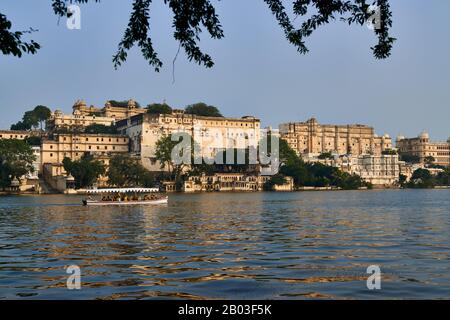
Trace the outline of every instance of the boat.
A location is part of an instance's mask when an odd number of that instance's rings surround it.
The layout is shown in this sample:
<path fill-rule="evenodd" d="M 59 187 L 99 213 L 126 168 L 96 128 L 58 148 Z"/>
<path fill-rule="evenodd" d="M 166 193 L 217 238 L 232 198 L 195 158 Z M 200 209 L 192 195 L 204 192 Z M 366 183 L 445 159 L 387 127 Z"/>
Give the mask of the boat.
<path fill-rule="evenodd" d="M 84 206 L 119 206 L 142 205 L 160 205 L 168 203 L 168 196 L 165 196 L 159 193 L 159 189 L 155 188 L 111 188 L 109 189 L 97 189 L 87 190 L 88 197 L 82 201 Z M 101 199 L 95 199 L 92 195 L 99 195 Z"/>

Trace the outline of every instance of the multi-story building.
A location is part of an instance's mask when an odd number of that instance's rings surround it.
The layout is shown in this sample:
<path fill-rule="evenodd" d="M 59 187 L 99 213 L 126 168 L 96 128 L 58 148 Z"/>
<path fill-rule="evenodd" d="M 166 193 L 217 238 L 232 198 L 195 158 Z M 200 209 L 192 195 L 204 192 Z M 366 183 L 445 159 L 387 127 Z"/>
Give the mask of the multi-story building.
<path fill-rule="evenodd" d="M 130 151 L 140 157 L 143 165 L 148 169 L 154 171 L 160 171 L 162 166 L 157 162 L 155 157 L 156 147 L 156 142 L 164 136 L 168 136 L 174 133 L 179 133 L 183 132 L 189 134 L 201 148 L 202 156 L 206 158 L 214 158 L 217 153 L 224 150 L 233 148 L 240 149 L 257 147 L 260 139 L 260 120 L 254 117 L 248 116 L 240 118 L 210 117 L 187 114 L 182 110 L 173 110 L 172 114 L 142 114 L 117 122 L 117 129 L 123 135 L 127 135 L 130 139 Z"/>
<path fill-rule="evenodd" d="M 130 99 L 126 105 L 114 105 L 109 101 L 107 101 L 104 107 L 100 108 L 92 106 L 87 106 L 84 100 L 77 100 L 73 107 L 73 113 L 78 112 L 79 115 L 84 116 L 93 116 L 109 118 L 114 118 L 115 120 L 119 120 L 129 118 L 136 115 L 145 113 L 147 109 L 140 108 L 138 104 L 134 100 Z"/>
<path fill-rule="evenodd" d="M 73 131 L 83 131 L 84 128 L 90 125 L 96 124 L 100 125 L 109 126 L 114 125 L 115 121 L 115 118 L 98 116 L 94 114 L 83 114 L 78 110 L 74 110 L 72 115 L 64 114 L 59 110 L 54 111 L 48 121 L 47 119 L 47 130 L 50 132 L 56 132 L 60 129 L 67 129 L 66 132 Z"/>
<path fill-rule="evenodd" d="M 313 162 L 335 167 L 344 172 L 358 175 L 366 182 L 370 183 L 376 187 L 390 187 L 398 185 L 400 174 L 404 174 L 408 176 L 407 169 L 405 162 L 399 160 L 399 155 L 375 155 L 365 154 L 363 155 L 347 155 L 335 156 L 329 159 L 320 159 L 316 156 L 309 155 L 303 158 L 305 162 Z"/>
<path fill-rule="evenodd" d="M 239 173 L 217 173 L 213 175 L 206 175 L 190 177 L 184 182 L 183 191 L 188 192 L 217 191 L 262 191 L 264 188 L 264 184 L 272 178 L 270 176 L 254 175 L 250 175 Z M 276 191 L 293 191 L 294 187 L 293 177 L 285 177 L 285 184 L 273 186 Z"/>
<path fill-rule="evenodd" d="M 102 157 L 120 153 L 127 153 L 129 150 L 129 138 L 126 136 L 106 134 L 96 134 L 73 133 L 69 134 L 55 134 L 52 139 L 43 139 L 41 147 L 41 161 L 42 165 L 50 163 L 58 164 L 62 163 L 63 159 L 67 157 L 73 160 L 77 160 L 86 154 L 91 154 L 98 157 Z"/>
<path fill-rule="evenodd" d="M 360 155 L 360 156 L 351 158 L 350 168 L 350 172 L 358 175 L 365 181 L 375 186 L 381 186 L 386 187 L 398 184 L 401 172 L 402 164 L 403 164 L 399 159 L 398 155 L 381 155 L 377 156 L 371 155 Z"/>
<path fill-rule="evenodd" d="M 420 163 L 424 163 L 427 157 L 433 157 L 435 160 L 434 164 L 443 166 L 450 167 L 450 138 L 445 142 L 435 142 L 431 141 L 428 133 L 424 132 L 415 138 L 406 138 L 402 136 L 397 137 L 396 146 L 400 155 L 405 155 L 417 157 Z"/>
<path fill-rule="evenodd" d="M 42 132 L 38 131 L 26 131 L 6 130 L 0 130 L 0 139 L 11 139 L 24 140 L 32 136 L 41 136 Z"/>
<path fill-rule="evenodd" d="M 380 137 L 375 134 L 374 128 L 364 125 L 355 124 L 353 125 L 320 125 L 314 117 L 306 122 L 286 123 L 280 125 L 281 138 L 285 139 L 288 143 L 299 155 L 328 153 L 328 152 L 340 155 L 350 154 L 355 155 L 368 154 L 381 155 L 383 151 L 392 148 L 392 141 L 388 134 Z"/>

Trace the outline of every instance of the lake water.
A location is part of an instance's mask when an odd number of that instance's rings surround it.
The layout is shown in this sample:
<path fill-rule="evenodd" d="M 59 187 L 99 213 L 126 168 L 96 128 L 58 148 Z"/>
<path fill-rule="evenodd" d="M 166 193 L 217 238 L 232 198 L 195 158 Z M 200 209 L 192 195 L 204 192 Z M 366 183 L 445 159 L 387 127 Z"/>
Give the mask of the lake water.
<path fill-rule="evenodd" d="M 0 197 L 0 299 L 169 299 L 173 298 L 204 299 L 300 299 L 316 298 L 349 299 L 412 298 L 450 298 L 450 190 L 391 190 L 387 191 L 355 191 L 276 193 L 244 193 L 172 194 L 168 205 L 157 207 L 81 207 L 79 196 L 22 196 Z M 381 268 L 381 290 L 369 290 L 366 285 L 367 267 L 375 264 Z M 66 269 L 70 264 L 81 267 L 81 290 L 68 290 Z"/>

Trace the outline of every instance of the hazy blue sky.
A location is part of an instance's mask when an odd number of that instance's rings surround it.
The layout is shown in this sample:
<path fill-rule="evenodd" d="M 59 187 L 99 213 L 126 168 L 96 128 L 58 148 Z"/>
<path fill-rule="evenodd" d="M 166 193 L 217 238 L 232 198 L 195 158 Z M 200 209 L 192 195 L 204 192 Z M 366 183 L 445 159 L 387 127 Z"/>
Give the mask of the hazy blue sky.
<path fill-rule="evenodd" d="M 10 124 L 19 120 L 24 111 L 40 104 L 70 112 L 74 102 L 82 97 L 89 104 L 103 106 L 107 99 L 123 100 L 133 97 L 142 104 L 166 100 L 172 106 L 181 107 L 200 100 L 215 105 L 227 116 L 257 115 L 265 126 L 291 121 L 302 121 L 314 116 L 322 123 L 362 123 L 374 126 L 379 134 L 416 136 L 421 130 L 428 130 L 433 139 L 443 140 L 449 138 L 450 97 L 450 0 L 392 0 L 394 26 L 392 32 L 398 39 L 393 50 L 392 57 L 384 61 L 376 61 L 369 50 L 376 40 L 371 30 L 357 26 L 350 27 L 339 21 L 317 31 L 307 42 L 311 53 L 302 57 L 285 39 L 275 20 L 262 0 L 224 0 L 216 3 L 225 32 L 225 40 L 210 40 L 205 33 L 200 46 L 212 55 L 216 63 L 214 69 L 206 69 L 188 61 L 182 52 L 179 56 L 175 68 L 176 82 L 172 85 L 172 62 L 178 47 L 172 36 L 170 11 L 161 0 L 154 0 L 152 6 L 152 33 L 154 45 L 165 65 L 161 73 L 155 73 L 136 49 L 130 53 L 127 63 L 115 72 L 111 60 L 126 26 L 131 8 L 131 1 L 117 0 L 105 0 L 100 3 L 82 6 L 82 30 L 68 30 L 64 19 L 57 26 L 58 18 L 53 14 L 49 0 L 0 0 L 0 11 L 11 19 L 16 30 L 32 27 L 40 30 L 32 36 L 43 46 L 38 54 L 20 59 L 0 55 L 0 128 L 9 128 Z"/>

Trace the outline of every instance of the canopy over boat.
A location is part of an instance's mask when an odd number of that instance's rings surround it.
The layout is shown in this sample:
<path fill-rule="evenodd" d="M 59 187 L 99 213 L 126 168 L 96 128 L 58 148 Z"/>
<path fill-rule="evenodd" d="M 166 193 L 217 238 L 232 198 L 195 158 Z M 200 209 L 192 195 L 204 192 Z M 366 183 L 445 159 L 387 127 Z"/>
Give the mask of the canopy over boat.
<path fill-rule="evenodd" d="M 160 189 L 156 188 L 111 188 L 109 189 L 97 189 L 87 190 L 88 195 L 89 194 L 97 194 L 116 193 L 158 193 Z"/>

